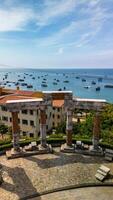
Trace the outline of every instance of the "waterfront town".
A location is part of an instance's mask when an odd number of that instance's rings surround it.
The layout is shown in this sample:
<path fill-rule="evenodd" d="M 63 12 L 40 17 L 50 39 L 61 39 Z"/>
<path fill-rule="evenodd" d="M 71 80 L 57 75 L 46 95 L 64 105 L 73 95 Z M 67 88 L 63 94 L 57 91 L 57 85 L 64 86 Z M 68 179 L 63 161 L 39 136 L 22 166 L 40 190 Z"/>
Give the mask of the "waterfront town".
<path fill-rule="evenodd" d="M 0 200 L 101 200 L 113 200 L 113 0 L 18 0 L 0 0 Z"/>

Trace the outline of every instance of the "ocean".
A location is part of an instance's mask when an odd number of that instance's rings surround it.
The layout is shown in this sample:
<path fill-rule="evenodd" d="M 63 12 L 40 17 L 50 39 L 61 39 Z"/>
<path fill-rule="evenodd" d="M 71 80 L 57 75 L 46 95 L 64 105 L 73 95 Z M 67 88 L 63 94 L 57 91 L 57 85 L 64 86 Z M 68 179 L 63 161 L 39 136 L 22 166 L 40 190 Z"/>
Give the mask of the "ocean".
<path fill-rule="evenodd" d="M 54 90 L 69 90 L 73 91 L 74 96 L 80 97 L 83 98 L 88 98 L 105 99 L 109 102 L 113 102 L 113 88 L 106 88 L 105 85 L 108 84 L 113 84 L 113 69 L 0 69 L 0 83 L 1 87 L 10 88 L 16 88 L 16 82 L 20 88 L 20 89 L 27 90 L 32 90 L 36 91 L 37 90 L 41 91 Z M 32 88 L 27 88 L 27 85 L 32 85 Z M 99 86 L 100 90 L 96 90 Z M 23 81 L 18 80 L 23 78 Z M 26 85 L 25 85 L 21 83 L 26 83 Z M 7 75 L 7 78 L 4 76 Z"/>

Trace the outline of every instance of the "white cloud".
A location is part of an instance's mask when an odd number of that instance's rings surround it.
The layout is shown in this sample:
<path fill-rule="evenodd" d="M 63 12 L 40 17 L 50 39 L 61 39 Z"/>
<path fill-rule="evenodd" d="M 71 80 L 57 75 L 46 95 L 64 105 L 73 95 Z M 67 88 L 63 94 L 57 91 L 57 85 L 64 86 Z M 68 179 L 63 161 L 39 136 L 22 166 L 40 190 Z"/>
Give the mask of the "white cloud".
<path fill-rule="evenodd" d="M 18 7 L 14 6 L 17 4 L 14 4 L 15 0 L 5 0 L 4 3 L 4 7 L 3 5 L 0 9 L 0 31 L 19 31 L 24 28 L 29 21 L 33 20 L 37 25 L 38 26 L 45 26 L 52 23 L 54 20 L 55 19 L 68 14 L 73 10 L 74 10 L 76 3 L 79 0 L 59 0 L 61 1 L 55 0 L 45 0 L 43 4 L 42 2 L 42 6 L 41 10 L 37 5 L 37 8 L 34 7 L 34 8 L 29 5 L 27 6 L 19 4 L 21 5 Z"/>
<path fill-rule="evenodd" d="M 75 19 L 75 20 L 70 22 L 67 26 L 54 33 L 51 37 L 46 37 L 42 40 L 38 41 L 38 45 L 45 46 L 59 46 L 60 49 L 60 46 L 64 46 L 62 47 L 70 46 L 81 47 L 87 44 L 88 45 L 95 37 L 98 39 L 97 35 L 101 30 L 104 25 L 108 19 L 112 19 L 113 17 L 112 13 L 109 13 L 107 9 L 103 8 L 104 7 L 100 4 L 100 0 L 91 0 L 93 1 L 84 0 L 82 1 L 79 1 L 78 4 L 80 4 L 79 13 L 81 17 L 82 15 L 82 19 Z M 72 37 L 74 38 L 72 42 Z M 79 36 L 78 39 L 76 36 Z M 76 0 L 76 4 L 77 6 L 77 2 Z M 73 36 L 75 35 L 75 39 Z"/>
<path fill-rule="evenodd" d="M 30 9 L 14 8 L 12 9 L 7 10 L 3 9 L 0 9 L 0 29 L 1 33 L 3 31 L 19 31 L 23 29 L 25 25 L 30 21 L 33 16 L 33 14 L 31 10 Z"/>
<path fill-rule="evenodd" d="M 37 25 L 44 26 L 49 24 L 52 23 L 55 18 L 59 18 L 60 17 L 68 14 L 75 9 L 76 6 L 78 2 L 78 0 L 59 0 L 61 1 L 56 0 L 52 1 L 54 0 L 45 0 L 44 4 L 44 8 L 40 13 L 38 10 L 36 18 L 37 20 Z"/>
<path fill-rule="evenodd" d="M 57 54 L 59 55 L 63 54 L 64 50 L 62 47 L 60 49 L 59 47 Z"/>

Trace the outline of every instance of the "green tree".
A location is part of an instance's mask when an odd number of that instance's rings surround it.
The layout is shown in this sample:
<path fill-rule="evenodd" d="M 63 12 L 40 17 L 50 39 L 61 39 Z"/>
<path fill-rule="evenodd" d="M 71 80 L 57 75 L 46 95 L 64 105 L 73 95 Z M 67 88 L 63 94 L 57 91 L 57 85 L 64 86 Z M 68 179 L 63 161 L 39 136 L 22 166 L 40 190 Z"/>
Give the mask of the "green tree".
<path fill-rule="evenodd" d="M 101 119 L 102 129 L 104 129 L 113 130 L 113 104 L 108 104 L 105 108 L 103 112 L 101 114 Z"/>
<path fill-rule="evenodd" d="M 3 135 L 7 133 L 8 131 L 8 126 L 7 126 L 4 124 L 0 124 L 0 134 L 2 135 L 2 139 L 3 139 Z"/>
<path fill-rule="evenodd" d="M 60 123 L 56 128 L 56 133 L 66 133 L 66 122 L 64 121 Z"/>
<path fill-rule="evenodd" d="M 83 137 L 87 137 L 86 136 L 90 138 L 91 136 L 92 138 L 92 134 L 93 122 L 94 113 L 92 112 L 89 114 L 88 114 L 85 121 L 79 123 L 75 123 L 73 126 L 73 133 L 77 135 L 79 135 Z"/>
<path fill-rule="evenodd" d="M 109 143 L 109 144 L 113 144 L 113 104 L 107 104 L 104 110 L 103 111 L 102 113 L 101 111 L 101 136 L 103 141 Z"/>

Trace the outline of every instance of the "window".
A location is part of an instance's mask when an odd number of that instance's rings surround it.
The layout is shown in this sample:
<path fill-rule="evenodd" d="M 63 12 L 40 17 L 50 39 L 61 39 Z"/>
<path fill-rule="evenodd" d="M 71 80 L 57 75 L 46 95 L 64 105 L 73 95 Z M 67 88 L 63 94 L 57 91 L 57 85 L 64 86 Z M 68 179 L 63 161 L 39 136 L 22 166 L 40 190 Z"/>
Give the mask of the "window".
<path fill-rule="evenodd" d="M 12 118 L 10 116 L 10 122 L 12 122 Z"/>
<path fill-rule="evenodd" d="M 57 108 L 58 113 L 60 110 L 60 108 Z"/>
<path fill-rule="evenodd" d="M 20 125 L 20 119 L 18 117 L 18 122 Z"/>
<path fill-rule="evenodd" d="M 55 110 L 55 107 L 53 107 L 53 110 Z"/>
<path fill-rule="evenodd" d="M 24 130 L 23 132 L 23 136 L 26 136 L 26 132 Z"/>
<path fill-rule="evenodd" d="M 32 133 L 28 134 L 31 136 L 29 137 L 34 137 L 34 134 Z"/>
<path fill-rule="evenodd" d="M 2 116 L 2 120 L 4 121 L 8 121 L 8 117 L 4 116 Z"/>
<path fill-rule="evenodd" d="M 30 120 L 30 125 L 33 126 L 34 126 L 34 121 Z"/>
<path fill-rule="evenodd" d="M 53 128 L 55 124 L 53 121 Z"/>
<path fill-rule="evenodd" d="M 30 115 L 33 115 L 33 110 L 30 110 Z"/>
<path fill-rule="evenodd" d="M 60 115 L 57 115 L 57 118 L 60 119 Z"/>
<path fill-rule="evenodd" d="M 22 120 L 22 124 L 27 125 L 28 125 L 28 121 L 24 119 Z"/>
<path fill-rule="evenodd" d="M 4 106 L 1 107 L 2 111 L 7 111 L 7 108 Z"/>
<path fill-rule="evenodd" d="M 48 125 L 46 125 L 46 129 L 48 130 Z"/>
<path fill-rule="evenodd" d="M 54 113 L 53 115 L 53 119 L 55 117 Z"/>
<path fill-rule="evenodd" d="M 27 114 L 27 110 L 22 110 L 22 114 Z"/>

